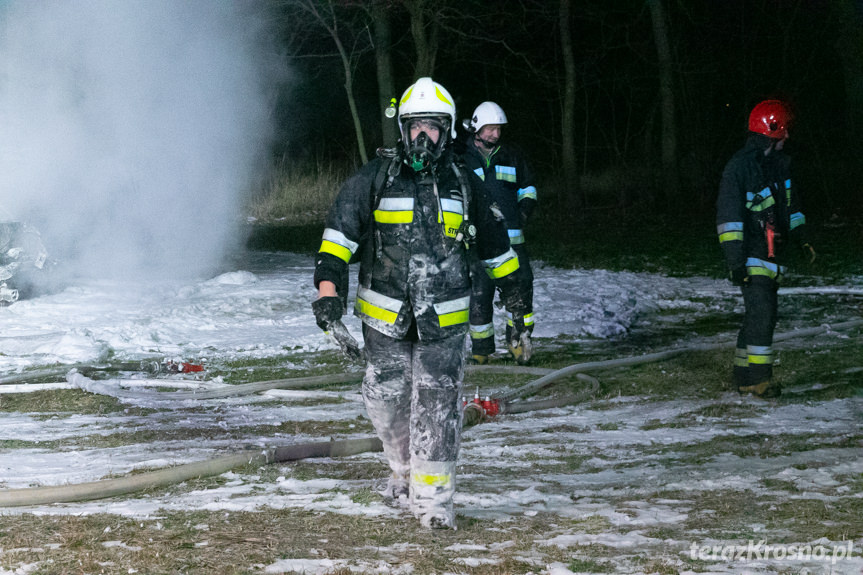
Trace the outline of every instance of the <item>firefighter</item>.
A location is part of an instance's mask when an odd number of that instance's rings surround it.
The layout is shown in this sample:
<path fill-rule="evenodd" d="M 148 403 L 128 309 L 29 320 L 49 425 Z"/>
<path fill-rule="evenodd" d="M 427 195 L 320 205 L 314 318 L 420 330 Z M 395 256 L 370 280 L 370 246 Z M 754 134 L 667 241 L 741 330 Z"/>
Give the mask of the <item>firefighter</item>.
<path fill-rule="evenodd" d="M 367 366 L 362 388 L 365 405 L 392 471 L 385 494 L 407 505 L 425 528 L 455 528 L 453 501 L 462 420 L 461 392 L 465 360 L 470 296 L 469 255 L 475 252 L 500 287 L 507 309 L 514 315 L 514 338 L 523 333 L 525 306 L 516 290 L 520 261 L 508 241 L 505 226 L 483 194 L 472 194 L 470 171 L 459 166 L 451 149 L 455 117 L 454 100 L 444 87 L 425 76 L 409 87 L 400 98 L 398 113 L 401 138 L 396 148 L 371 161 L 345 182 L 328 214 L 322 244 L 316 259 L 314 282 L 319 296 L 312 306 L 319 327 L 335 335 L 345 350 L 356 356 L 360 352 L 341 322 L 346 300 L 348 264 L 355 255 L 361 261 L 354 314 L 361 319 Z"/>
<path fill-rule="evenodd" d="M 772 380 L 773 352 L 772 343 L 777 317 L 777 289 L 786 271 L 789 245 L 794 242 L 803 247 L 812 263 L 816 253 L 806 239 L 805 217 L 800 210 L 798 192 L 792 181 L 789 169 L 790 157 L 783 152 L 792 117 L 788 105 L 778 99 L 759 102 L 751 111 L 748 124 L 749 135 L 745 145 L 729 160 L 722 175 L 717 202 L 717 231 L 732 283 L 741 287 L 745 308 L 743 324 L 738 336 L 733 369 L 735 383 L 740 393 L 764 397 L 778 397 L 782 388 Z"/>
<path fill-rule="evenodd" d="M 509 350 L 518 363 L 524 364 L 528 362 L 532 353 L 531 336 L 534 324 L 533 307 L 533 276 L 525 240 L 524 229 L 537 203 L 537 193 L 532 174 L 522 154 L 512 146 L 501 142 L 501 132 L 508 119 L 502 108 L 494 102 L 486 101 L 477 106 L 467 127 L 470 134 L 464 150 L 465 164 L 483 181 L 485 191 L 490 195 L 491 201 L 500 207 L 506 222 L 510 242 L 519 258 L 520 265 L 523 270 L 521 290 L 528 309 L 525 315 L 526 330 L 516 345 L 508 345 Z M 493 318 L 495 287 L 481 267 L 474 266 L 470 313 L 470 332 L 472 347 L 472 363 L 485 364 L 495 349 Z M 508 317 L 506 341 L 511 342 L 512 319 Z"/>

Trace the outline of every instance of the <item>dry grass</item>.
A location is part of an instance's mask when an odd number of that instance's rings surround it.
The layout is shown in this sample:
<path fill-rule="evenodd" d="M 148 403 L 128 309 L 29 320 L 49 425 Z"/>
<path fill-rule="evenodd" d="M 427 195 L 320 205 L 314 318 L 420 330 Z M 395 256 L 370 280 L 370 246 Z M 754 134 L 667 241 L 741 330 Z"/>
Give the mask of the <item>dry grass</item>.
<path fill-rule="evenodd" d="M 287 224 L 307 224 L 313 222 L 323 221 L 325 215 L 342 184 L 349 174 L 349 170 L 344 167 L 338 167 L 330 163 L 318 162 L 297 166 L 283 161 L 273 172 L 262 188 L 249 203 L 246 209 L 246 214 L 261 223 L 281 222 Z"/>
<path fill-rule="evenodd" d="M 278 484 L 281 476 L 300 483 L 328 479 L 344 483 L 313 494 L 316 501 L 348 496 L 352 514 L 311 510 L 302 506 L 235 511 L 162 509 L 144 519 L 108 514 L 0 515 L 0 569 L 36 575 L 122 573 L 252 574 L 289 559 L 309 561 L 308 572 L 330 575 L 383 572 L 496 574 L 548 573 L 547 565 L 557 562 L 576 572 L 609 573 L 622 572 L 673 573 L 710 570 L 715 564 L 691 558 L 684 547 L 688 542 L 739 542 L 752 538 L 783 542 L 859 540 L 863 479 L 849 466 L 846 476 L 835 473 L 833 452 L 849 453 L 863 444 L 860 431 L 834 435 L 805 431 L 771 434 L 768 442 L 747 426 L 783 406 L 841 399 L 857 402 L 860 335 L 846 340 L 829 340 L 829 354 L 824 343 L 785 351 L 777 376 L 791 388 L 815 381 L 827 387 L 798 392 L 774 402 L 748 402 L 729 397 L 724 386 L 729 354 L 702 353 L 632 370 L 597 373 L 603 385 L 599 398 L 584 407 L 595 415 L 620 409 L 620 399 L 656 404 L 660 410 L 679 399 L 693 407 L 671 417 L 647 417 L 642 421 L 566 422 L 547 411 L 530 417 L 531 433 L 522 433 L 518 426 L 479 426 L 465 445 L 467 454 L 507 446 L 494 466 L 485 458 L 464 457 L 460 464 L 459 492 L 493 501 L 498 493 L 504 501 L 530 486 L 554 504 L 520 503 L 503 513 L 486 514 L 481 504 L 457 507 L 457 532 L 426 532 L 407 511 L 386 516 L 373 511 L 384 503 L 377 490 L 388 472 L 378 457 L 317 460 L 234 470 L 238 477 L 254 477 L 255 489 Z M 719 487 L 667 487 L 660 481 L 619 480 L 608 484 L 593 478 L 622 476 L 640 470 L 675 478 L 727 459 L 760 463 L 788 460 L 751 482 Z M 366 421 L 285 423 L 269 432 L 327 436 L 346 432 L 345 423 L 359 425 L 351 431 L 371 432 Z M 223 489 L 228 480 L 221 476 L 148 491 L 135 497 L 167 501 L 195 492 Z M 691 433 L 692 428 L 720 430 L 715 436 L 685 442 L 639 443 L 635 438 L 655 431 L 657 438 Z M 834 482 L 802 489 L 782 468 L 833 473 Z M 115 405 L 89 404 L 78 394 L 63 393 L 75 405 L 93 412 L 114 412 Z M 178 439 L 172 431 L 141 430 L 143 439 Z M 500 385 L 478 373 L 467 384 Z M 633 547 L 614 543 L 620 538 L 634 540 L 647 538 Z M 225 433 L 247 435 L 259 432 L 253 426 Z M 23 399 L 14 405 L 26 411 L 35 407 Z M 135 442 L 134 434 L 123 434 L 124 440 Z M 588 436 L 608 438 L 593 443 Z"/>

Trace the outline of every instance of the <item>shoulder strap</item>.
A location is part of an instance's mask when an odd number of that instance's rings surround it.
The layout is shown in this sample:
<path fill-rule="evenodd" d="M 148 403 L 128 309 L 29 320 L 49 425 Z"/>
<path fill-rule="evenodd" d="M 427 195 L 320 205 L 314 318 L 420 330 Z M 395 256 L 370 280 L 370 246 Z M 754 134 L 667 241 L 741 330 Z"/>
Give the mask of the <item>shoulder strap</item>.
<path fill-rule="evenodd" d="M 471 189 L 464 172 L 465 167 L 456 161 L 452 161 L 451 164 L 452 169 L 456 176 L 460 185 L 462 194 L 462 199 L 464 211 L 463 218 L 466 223 L 469 219 L 469 211 L 470 203 L 472 199 L 471 194 Z"/>

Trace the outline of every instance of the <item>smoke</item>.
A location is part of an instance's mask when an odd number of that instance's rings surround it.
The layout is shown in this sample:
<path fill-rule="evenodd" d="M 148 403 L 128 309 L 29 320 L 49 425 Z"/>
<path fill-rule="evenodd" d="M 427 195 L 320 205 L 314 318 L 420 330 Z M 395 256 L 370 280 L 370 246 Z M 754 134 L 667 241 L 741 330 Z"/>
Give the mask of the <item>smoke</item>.
<path fill-rule="evenodd" d="M 183 0 L 39 0 L 13 0 L 0 5 L 0 207 L 39 227 L 49 253 L 79 273 L 101 276 L 196 275 L 213 271 L 227 250 L 237 243 L 243 199 L 262 170 L 270 142 L 272 89 L 281 79 L 274 50 L 269 47 L 266 20 L 254 11 L 261 5 L 239 1 Z"/>

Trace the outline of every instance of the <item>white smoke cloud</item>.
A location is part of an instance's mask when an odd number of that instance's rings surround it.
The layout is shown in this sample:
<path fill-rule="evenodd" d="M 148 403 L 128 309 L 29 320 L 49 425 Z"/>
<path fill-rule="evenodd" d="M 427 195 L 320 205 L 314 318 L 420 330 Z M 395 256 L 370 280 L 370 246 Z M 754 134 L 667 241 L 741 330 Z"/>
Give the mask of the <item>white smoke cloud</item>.
<path fill-rule="evenodd" d="M 210 272 L 236 237 L 242 199 L 261 170 L 272 130 L 269 90 L 278 66 L 266 44 L 266 20 L 252 13 L 255 3 L 212 0 L 11 0 L 0 6 L 0 206 L 40 227 L 48 250 L 81 273 L 107 275 L 144 273 L 189 275 Z"/>

